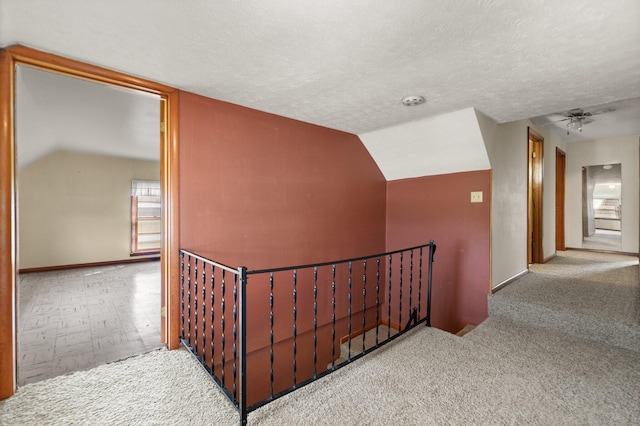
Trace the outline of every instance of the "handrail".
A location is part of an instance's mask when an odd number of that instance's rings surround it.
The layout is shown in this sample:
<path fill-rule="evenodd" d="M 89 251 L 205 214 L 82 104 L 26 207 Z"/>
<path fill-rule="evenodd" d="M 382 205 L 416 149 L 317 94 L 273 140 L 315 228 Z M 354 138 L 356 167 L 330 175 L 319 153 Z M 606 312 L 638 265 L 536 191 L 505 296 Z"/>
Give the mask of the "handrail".
<path fill-rule="evenodd" d="M 233 268 L 223 264 L 204 257 L 183 249 L 179 251 L 184 254 L 186 254 L 195 259 L 198 259 L 208 263 L 232 273 L 239 274 L 239 272 L 238 268 Z"/>
<path fill-rule="evenodd" d="M 181 341 L 207 371 L 239 411 L 241 425 L 246 424 L 248 413 L 337 370 L 400 336 L 421 323 L 431 326 L 432 268 L 436 246 L 432 239 L 428 244 L 373 255 L 326 262 L 268 269 L 249 270 L 245 267 L 233 268 L 186 250 L 180 250 L 181 268 Z M 247 389 L 247 339 L 264 339 L 264 335 L 247 335 L 247 313 L 250 308 L 253 316 L 268 309 L 269 344 L 258 348 L 269 349 L 269 390 L 262 396 L 263 390 Z M 268 274 L 268 285 L 261 279 L 251 286 L 251 298 L 247 299 L 248 275 Z M 251 372 L 253 385 L 267 365 L 254 363 Z M 291 280 L 287 286 L 286 276 L 278 275 L 278 280 L 284 280 L 283 286 L 275 286 L 275 274 L 292 270 Z M 423 318 L 423 268 L 427 268 L 426 299 Z M 313 268 L 313 280 L 305 283 L 301 270 Z M 403 325 L 403 301 L 408 305 L 408 321 Z M 292 324 L 291 336 L 283 335 L 283 324 Z M 276 343 L 275 334 L 276 304 L 280 309 Z M 366 343 L 369 331 L 375 331 L 375 343 Z M 337 355 L 336 341 L 349 343 Z M 283 362 L 292 357 L 293 363 L 289 372 Z M 304 351 L 302 346 L 312 338 L 313 346 Z M 255 304 L 266 299 L 269 306 L 258 308 Z M 293 351 L 282 353 L 289 340 Z M 423 262 L 423 250 L 429 248 L 427 262 Z M 290 306 L 293 311 L 281 313 L 283 306 Z M 289 385 L 282 385 L 287 376 L 292 377 Z M 313 360 L 304 357 L 312 348 Z M 357 338 L 363 341 L 352 347 L 352 340 Z M 329 288 L 319 292 L 319 287 L 326 284 Z M 385 331 L 380 335 L 379 331 L 384 325 Z M 300 299 L 298 293 L 307 295 Z M 313 323 L 308 323 L 311 313 Z M 414 281 L 418 289 L 414 293 Z M 305 313 L 299 319 L 298 312 Z"/>
<path fill-rule="evenodd" d="M 256 274 L 274 272 L 279 272 L 296 269 L 303 269 L 315 267 L 330 266 L 334 264 L 353 262 L 373 258 L 387 256 L 403 252 L 414 250 L 421 248 L 432 246 L 434 247 L 434 254 L 436 245 L 432 239 L 428 244 L 421 245 L 389 252 L 381 253 L 370 255 L 346 259 L 325 262 L 313 264 L 304 264 L 300 265 L 275 268 L 271 268 L 254 270 L 248 270 L 246 274 Z"/>

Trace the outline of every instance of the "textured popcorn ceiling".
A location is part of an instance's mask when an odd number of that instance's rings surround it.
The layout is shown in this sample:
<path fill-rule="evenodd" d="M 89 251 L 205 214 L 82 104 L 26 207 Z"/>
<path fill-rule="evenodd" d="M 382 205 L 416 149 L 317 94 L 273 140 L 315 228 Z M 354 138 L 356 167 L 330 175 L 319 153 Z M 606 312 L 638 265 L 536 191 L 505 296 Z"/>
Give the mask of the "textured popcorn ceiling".
<path fill-rule="evenodd" d="M 574 0 L 552 1 L 530 0 L 403 0 L 335 0 L 313 1 L 271 0 L 216 1 L 122 0 L 98 1 L 0 0 L 0 45 L 21 44 L 165 83 L 185 90 L 312 123 L 359 134 L 431 116 L 473 107 L 500 123 L 640 96 L 640 4 L 639 0 Z M 401 98 L 412 93 L 427 96 L 427 105 L 409 108 L 400 105 Z"/>

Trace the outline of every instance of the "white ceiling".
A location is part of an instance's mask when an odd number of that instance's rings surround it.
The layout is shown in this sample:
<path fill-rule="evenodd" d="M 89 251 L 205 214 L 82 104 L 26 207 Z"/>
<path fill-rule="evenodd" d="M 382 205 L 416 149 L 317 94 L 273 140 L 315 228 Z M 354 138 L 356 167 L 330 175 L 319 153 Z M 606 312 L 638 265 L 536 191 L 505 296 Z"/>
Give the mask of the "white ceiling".
<path fill-rule="evenodd" d="M 403 1 L 367 0 L 325 0 L 321 2 L 282 0 L 247 0 L 241 1 L 99 0 L 0 0 L 0 46 L 21 44 L 150 79 L 202 95 L 357 134 L 473 107 L 500 123 L 640 97 L 640 0 L 568 0 L 560 1 L 524 0 L 407 0 Z M 402 97 L 415 94 L 426 96 L 427 104 L 409 108 L 400 105 Z"/>
<path fill-rule="evenodd" d="M 547 126 L 562 139 L 568 142 L 640 133 L 640 0 L 568 0 L 553 2 L 538 0 L 407 0 L 403 1 L 367 0 L 342 1 L 246 0 L 242 1 L 98 0 L 0 0 L 0 46 L 21 44 L 156 81 L 205 96 L 360 135 L 369 150 L 376 148 L 376 160 L 389 179 L 424 174 L 423 155 L 408 176 L 409 158 L 397 158 L 395 145 L 379 139 L 390 131 L 396 136 L 438 122 L 474 108 L 499 123 L 529 118 L 536 124 Z M 28 138 L 32 144 L 19 144 L 18 164 L 27 163 L 53 149 L 67 149 L 151 159 L 158 156 L 157 102 L 146 96 L 84 81 L 29 70 L 24 73 L 21 104 L 30 106 L 30 120 L 19 121 L 20 142 Z M 596 116 L 581 132 L 567 133 L 562 113 L 575 108 L 592 111 L 608 107 L 616 111 Z M 424 95 L 427 104 L 408 108 L 400 103 L 405 95 Z M 87 127 L 98 114 L 103 120 L 98 132 Z M 465 135 L 477 134 L 477 125 L 468 124 Z M 472 161 L 483 163 L 482 154 Z"/>
<path fill-rule="evenodd" d="M 531 118 L 533 123 L 549 128 L 561 139 L 567 142 L 576 142 L 603 139 L 621 136 L 640 135 L 640 98 L 632 98 L 619 101 L 582 108 L 585 113 L 594 113 L 589 118 L 594 121 L 584 125 L 582 131 L 568 129 L 567 111 Z"/>

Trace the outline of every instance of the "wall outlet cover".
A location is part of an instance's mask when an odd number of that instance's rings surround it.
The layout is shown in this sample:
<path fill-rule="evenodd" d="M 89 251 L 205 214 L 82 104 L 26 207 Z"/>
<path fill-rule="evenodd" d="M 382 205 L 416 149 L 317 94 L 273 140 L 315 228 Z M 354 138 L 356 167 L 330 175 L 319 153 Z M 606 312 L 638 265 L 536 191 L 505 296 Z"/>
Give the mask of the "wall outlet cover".
<path fill-rule="evenodd" d="M 483 202 L 483 192 L 481 191 L 473 191 L 475 192 L 471 192 L 471 203 L 479 203 Z"/>

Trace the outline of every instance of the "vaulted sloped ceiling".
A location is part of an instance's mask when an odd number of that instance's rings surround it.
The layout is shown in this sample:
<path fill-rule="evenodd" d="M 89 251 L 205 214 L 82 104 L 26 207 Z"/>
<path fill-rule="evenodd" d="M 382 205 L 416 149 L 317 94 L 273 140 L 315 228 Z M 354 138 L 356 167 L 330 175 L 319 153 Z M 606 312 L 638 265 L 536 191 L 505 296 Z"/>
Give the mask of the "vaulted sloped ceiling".
<path fill-rule="evenodd" d="M 470 108 L 462 111 L 445 114 L 360 135 L 360 138 L 375 160 L 385 177 L 388 181 L 421 176 L 491 169 L 481 130 L 474 110 Z"/>
<path fill-rule="evenodd" d="M 160 101 L 158 96 L 78 79 L 26 67 L 19 66 L 16 79 L 16 110 L 17 164 L 19 169 L 57 150 L 64 150 L 156 161 L 160 160 Z"/>

